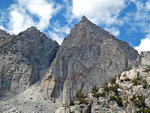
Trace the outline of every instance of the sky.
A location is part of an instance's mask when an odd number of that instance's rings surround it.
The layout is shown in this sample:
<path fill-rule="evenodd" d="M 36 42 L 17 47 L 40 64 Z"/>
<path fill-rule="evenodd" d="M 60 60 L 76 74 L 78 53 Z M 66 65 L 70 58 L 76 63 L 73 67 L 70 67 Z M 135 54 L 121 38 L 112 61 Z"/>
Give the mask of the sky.
<path fill-rule="evenodd" d="M 126 42 L 131 46 L 135 48 L 139 53 L 142 51 L 150 51 L 150 0 L 1 0 L 0 5 L 0 28 L 12 34 L 17 34 L 22 31 L 23 31 L 32 26 L 37 27 L 40 31 L 45 33 L 49 37 L 61 44 L 64 38 L 69 34 L 71 29 L 75 24 L 79 22 L 82 16 L 86 16 L 90 20 L 101 28 L 108 31 L 117 38 Z"/>

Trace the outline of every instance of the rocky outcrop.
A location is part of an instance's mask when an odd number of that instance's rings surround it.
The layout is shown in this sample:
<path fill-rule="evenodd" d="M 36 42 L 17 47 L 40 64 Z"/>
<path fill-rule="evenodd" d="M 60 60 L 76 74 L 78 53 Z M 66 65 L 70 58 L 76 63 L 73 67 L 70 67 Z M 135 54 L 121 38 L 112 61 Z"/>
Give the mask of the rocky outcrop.
<path fill-rule="evenodd" d="M 3 30 L 0 29 L 0 46 L 1 46 L 6 42 L 10 40 L 12 36 Z"/>
<path fill-rule="evenodd" d="M 45 77 L 42 81 L 41 87 L 41 91 L 46 93 L 45 94 L 54 101 L 60 100 L 63 99 L 63 103 L 65 104 L 70 102 L 70 100 L 74 100 L 76 92 L 81 89 L 86 92 L 90 92 L 92 88 L 93 85 L 99 86 L 106 81 L 110 80 L 110 78 L 114 77 L 114 76 L 119 74 L 125 70 L 127 70 L 127 68 L 135 65 L 135 62 L 138 56 L 138 52 L 132 48 L 126 43 L 117 39 L 108 32 L 104 30 L 103 30 L 91 22 L 85 17 L 83 17 L 81 21 L 77 24 L 74 27 L 71 31 L 71 32 L 64 40 L 56 56 L 56 57 L 50 67 L 50 68 Z"/>
<path fill-rule="evenodd" d="M 148 65 L 146 66 L 150 65 L 150 51 L 145 52 L 147 51 L 143 52 L 141 52 L 138 58 L 138 64 L 143 66 L 144 65 Z"/>
<path fill-rule="evenodd" d="M 9 54 L 7 53 L 16 54 L 21 54 L 21 55 L 29 60 L 33 66 L 39 69 L 41 69 L 48 68 L 51 63 L 55 57 L 56 54 L 59 47 L 58 43 L 55 41 L 53 41 L 44 34 L 42 33 L 34 27 L 31 27 L 25 31 L 20 33 L 16 36 L 15 36 L 9 41 L 1 46 L 0 51 L 1 54 Z"/>
<path fill-rule="evenodd" d="M 84 99 L 83 97 L 85 96 L 80 95 L 80 97 L 78 97 L 76 101 L 73 102 L 72 101 L 70 105 L 66 106 L 62 106 L 61 108 L 57 109 L 55 113 L 71 113 L 69 112 L 76 113 L 136 113 L 134 112 L 141 113 L 149 113 L 150 111 L 150 84 L 149 80 L 150 76 L 150 67 L 146 66 L 148 67 L 143 66 L 145 67 L 137 68 L 133 68 L 129 71 L 126 71 L 124 72 L 119 76 L 114 77 L 110 82 L 106 83 L 105 83 L 99 88 L 93 87 L 91 93 L 87 94 L 83 94 L 87 96 Z M 87 108 L 91 111 L 81 111 L 85 109 L 87 110 Z M 82 99 L 82 104 L 81 102 Z M 75 108 L 77 109 L 72 109 Z M 81 110 L 79 109 L 82 108 Z"/>
<path fill-rule="evenodd" d="M 55 113 L 91 113 L 91 106 L 89 105 L 81 104 L 83 105 L 78 105 L 72 106 L 68 107 L 70 106 L 61 107 L 58 109 L 57 109 Z"/>
<path fill-rule="evenodd" d="M 22 57 L 23 56 L 12 54 L 14 55 L 9 54 L 7 55 L 0 55 L 0 97 L 3 99 L 7 99 L 11 97 L 15 96 L 15 95 L 20 93 L 26 89 L 31 85 L 36 82 L 38 78 L 37 69 L 32 66 L 27 60 Z"/>
<path fill-rule="evenodd" d="M 0 98 L 2 99 L 6 99 L 14 96 L 22 92 L 28 88 L 38 80 L 39 76 L 39 72 L 44 69 L 47 69 L 55 57 L 56 54 L 59 47 L 59 46 L 56 41 L 52 41 L 51 39 L 47 38 L 45 34 L 42 33 L 34 27 L 31 27 L 25 31 L 20 33 L 17 35 L 10 35 L 4 31 L 0 30 L 0 42 L 1 40 L 0 47 Z"/>

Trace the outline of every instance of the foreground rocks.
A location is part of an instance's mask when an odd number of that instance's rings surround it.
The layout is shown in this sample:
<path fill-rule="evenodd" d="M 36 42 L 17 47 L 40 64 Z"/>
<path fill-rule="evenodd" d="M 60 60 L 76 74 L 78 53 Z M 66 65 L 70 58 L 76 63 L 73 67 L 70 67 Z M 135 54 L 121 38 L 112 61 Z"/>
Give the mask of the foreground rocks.
<path fill-rule="evenodd" d="M 141 113 L 149 113 L 150 111 L 150 80 L 149 82 L 150 76 L 150 67 L 143 67 L 141 68 L 134 68 L 129 71 L 123 72 L 121 75 L 114 78 L 108 83 L 104 83 L 100 88 L 93 87 L 93 88 L 90 94 L 83 93 L 83 95 L 86 95 L 84 99 L 83 97 L 85 96 L 78 97 L 76 101 L 72 102 L 71 103 L 70 105 L 62 106 L 61 108 L 57 109 L 55 113 L 102 113 L 136 113 L 134 112 Z M 85 101 L 80 101 L 83 99 Z"/>
<path fill-rule="evenodd" d="M 22 92 L 28 88 L 37 81 L 40 77 L 40 72 L 43 70 L 47 69 L 55 57 L 57 51 L 59 47 L 59 46 L 56 41 L 52 41 L 52 40 L 48 38 L 42 33 L 34 27 L 31 27 L 25 31 L 20 33 L 17 35 L 11 35 L 7 33 L 4 31 L 0 30 L 0 99 L 4 99 L 2 100 L 8 99 Z"/>
<path fill-rule="evenodd" d="M 44 93 L 41 93 L 39 89 L 40 82 L 37 82 L 37 83 L 33 85 L 25 91 L 14 97 L 6 101 L 1 101 L 0 105 L 0 109 L 2 113 L 34 113 L 32 112 L 39 113 L 136 113 L 134 112 L 143 113 L 149 113 L 150 111 L 150 67 L 148 66 L 143 66 L 145 67 L 136 68 L 132 68 L 131 70 L 123 72 L 122 74 L 115 77 L 108 82 L 105 83 L 99 87 L 93 86 L 93 87 L 89 94 L 80 90 L 76 93 L 76 97 L 75 101 L 72 101 L 68 104 L 58 103 L 54 103 L 47 98 Z"/>
<path fill-rule="evenodd" d="M 44 94 L 40 93 L 38 88 L 40 83 L 39 81 L 37 82 L 28 88 L 28 89 L 14 97 L 9 99 L 10 100 L 4 101 L 0 101 L 0 113 L 54 113 L 60 106 L 61 108 L 61 103 L 54 103 L 49 100 L 49 99 L 44 96 Z"/>
<path fill-rule="evenodd" d="M 77 91 L 81 89 L 86 92 L 90 92 L 92 88 L 93 85 L 99 86 L 106 81 L 110 80 L 110 78 L 114 77 L 114 76 L 119 74 L 133 65 L 134 67 L 138 54 L 136 50 L 132 48 L 126 43 L 117 39 L 108 32 L 101 29 L 97 26 L 91 22 L 85 17 L 83 17 L 81 21 L 77 24 L 74 27 L 71 31 L 71 32 L 64 40 L 49 70 L 46 75 L 42 81 L 41 87 L 41 91 L 46 93 L 45 94 L 55 102 L 59 101 L 63 101 L 64 105 L 65 104 L 75 99 L 75 95 Z"/>

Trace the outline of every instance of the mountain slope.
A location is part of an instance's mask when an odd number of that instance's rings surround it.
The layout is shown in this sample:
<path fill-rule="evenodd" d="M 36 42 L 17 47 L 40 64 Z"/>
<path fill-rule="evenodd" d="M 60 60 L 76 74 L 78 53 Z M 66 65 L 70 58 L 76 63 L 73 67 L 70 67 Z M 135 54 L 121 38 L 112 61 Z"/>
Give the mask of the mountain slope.
<path fill-rule="evenodd" d="M 85 17 L 83 17 L 81 21 L 77 24 L 74 27 L 71 31 L 71 32 L 64 40 L 60 48 L 59 49 L 55 59 L 54 60 L 41 84 L 41 91 L 45 92 L 49 98 L 50 98 L 55 101 L 55 99 L 59 101 L 59 100 L 63 100 L 63 104 L 71 102 L 69 101 L 75 99 L 75 95 L 77 91 L 81 89 L 82 90 L 86 92 L 90 92 L 92 88 L 93 85 L 100 86 L 103 82 L 107 81 L 114 76 L 119 74 L 125 70 L 127 70 L 129 66 L 135 65 L 135 62 L 138 56 L 138 52 L 134 49 L 132 48 L 126 43 L 117 39 L 113 36 L 109 34 L 109 32 L 103 30 L 91 22 Z"/>
<path fill-rule="evenodd" d="M 39 77 L 39 72 L 44 69 L 47 69 L 55 57 L 57 51 L 59 47 L 58 43 L 46 37 L 46 35 L 42 33 L 34 27 L 31 27 L 25 31 L 20 33 L 17 35 L 10 35 L 4 31 L 0 30 L 0 42 L 1 40 L 0 49 L 0 98 L 2 99 L 6 99 L 14 96 L 20 93 L 26 89 L 37 81 Z"/>
<path fill-rule="evenodd" d="M 140 110 L 141 108 L 147 112 L 150 106 L 149 101 L 149 74 L 150 56 L 149 52 L 142 52 L 139 56 L 137 51 L 132 48 L 126 43 L 117 39 L 116 38 L 89 21 L 85 16 L 79 23 L 75 25 L 71 32 L 65 39 L 58 51 L 56 57 L 49 68 L 47 73 L 43 80 L 35 82 L 32 86 L 26 88 L 26 90 L 19 94 L 5 101 L 0 101 L 0 112 L 5 113 L 34 113 L 32 112 L 41 113 L 72 113 L 76 112 L 81 113 L 99 113 L 118 112 L 120 113 L 129 112 L 133 113 Z M 22 57 L 12 57 L 14 59 L 20 60 L 15 64 L 19 65 L 20 69 L 29 69 L 25 67 L 31 66 L 38 70 L 38 75 L 44 74 L 41 68 L 45 70 L 45 66 L 41 66 L 35 63 L 30 56 L 30 49 L 25 48 L 24 52 L 17 48 L 25 43 L 18 45 L 18 41 L 8 42 L 14 46 L 15 44 L 15 49 L 5 49 L 10 51 L 4 54 L 5 56 L 12 55 L 15 51 L 15 55 L 19 55 Z M 25 42 L 27 47 L 33 45 L 37 38 L 31 37 L 33 35 L 27 33 L 32 33 L 34 28 L 26 30 L 29 32 L 19 34 Z M 143 106 L 135 105 L 138 103 L 134 103 L 140 98 Z M 121 74 L 122 70 L 126 70 L 131 67 L 133 68 L 129 71 L 126 71 Z M 25 78 L 27 72 L 33 72 L 31 71 L 20 71 L 25 73 Z M 35 32 L 35 36 L 37 34 L 40 36 L 39 32 Z M 29 74 L 34 75 L 29 78 L 36 77 L 35 74 Z M 4 48 L 4 45 L 1 50 L 7 47 L 7 43 Z M 38 49 L 39 45 L 40 41 L 36 46 Z M 35 53 L 35 57 L 33 54 L 34 59 L 38 53 Z M 28 39 L 23 39 L 24 35 Z M 20 40 L 19 35 L 18 36 L 17 40 Z M 33 43 L 29 44 L 31 39 Z M 135 68 L 134 66 L 139 66 L 139 68 Z M 120 74 L 122 76 L 113 76 Z M 110 82 L 106 83 L 104 82 L 110 80 Z M 23 59 L 24 63 L 21 63 Z M 9 64 L 5 64 L 6 67 Z M 16 92 L 16 89 L 12 90 Z"/>
<path fill-rule="evenodd" d="M 80 95 L 79 96 L 76 101 L 72 102 L 71 104 L 67 106 L 63 106 L 58 109 L 57 109 L 55 113 L 71 113 L 69 112 L 77 113 L 75 112 L 82 113 L 150 113 L 150 66 L 142 66 L 144 67 L 137 68 L 133 68 L 129 71 L 126 71 L 124 72 L 119 76 L 114 77 L 110 82 L 106 83 L 105 83 L 99 88 L 93 87 L 93 88 L 89 94 L 84 93 L 84 94 Z M 86 96 L 84 97 L 83 95 L 84 95 Z"/>

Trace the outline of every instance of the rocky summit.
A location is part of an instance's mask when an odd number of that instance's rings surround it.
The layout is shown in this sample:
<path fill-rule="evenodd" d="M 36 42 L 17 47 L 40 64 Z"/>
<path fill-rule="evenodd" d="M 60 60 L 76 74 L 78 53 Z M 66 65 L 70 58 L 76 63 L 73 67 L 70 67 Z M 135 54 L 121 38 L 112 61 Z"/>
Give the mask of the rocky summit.
<path fill-rule="evenodd" d="M 99 86 L 106 81 L 111 80 L 109 79 L 113 77 L 128 69 L 128 67 L 134 66 L 136 62 L 136 60 L 138 56 L 138 52 L 134 49 L 132 48 L 126 43 L 117 39 L 108 32 L 104 30 L 103 30 L 91 22 L 85 17 L 82 17 L 82 19 L 79 23 L 75 25 L 71 32 L 64 40 L 62 44 L 57 53 L 56 57 L 53 62 L 50 68 L 42 82 L 41 87 L 41 91 L 45 91 L 47 94 L 47 96 L 53 100 L 59 101 L 59 99 L 63 101 L 64 105 L 65 104 L 75 99 L 75 95 L 77 91 L 81 89 L 82 90 L 89 93 L 94 85 Z"/>
<path fill-rule="evenodd" d="M 11 35 L 1 30 L 0 33 L 0 42 L 1 40 L 0 47 L 0 95 L 1 99 L 7 99 L 16 95 L 22 92 L 28 88 L 40 78 L 39 73 L 42 69 L 47 69 L 55 57 L 57 51 L 59 47 L 59 46 L 56 41 L 52 41 L 51 39 L 47 38 L 45 34 L 42 33 L 34 27 L 31 27 L 25 31 L 20 33 L 17 35 Z"/>
<path fill-rule="evenodd" d="M 150 90 L 150 52 L 141 52 L 139 56 L 138 52 L 134 48 L 130 47 L 127 43 L 117 39 L 107 31 L 103 30 L 83 16 L 81 20 L 72 28 L 70 33 L 64 40 L 60 48 L 57 42 L 50 39 L 34 27 L 29 28 L 17 35 L 11 35 L 0 29 L 0 98 L 1 96 L 0 105 L 0 113 L 136 113 L 134 112 L 143 113 L 150 113 L 150 96 L 149 98 Z"/>

